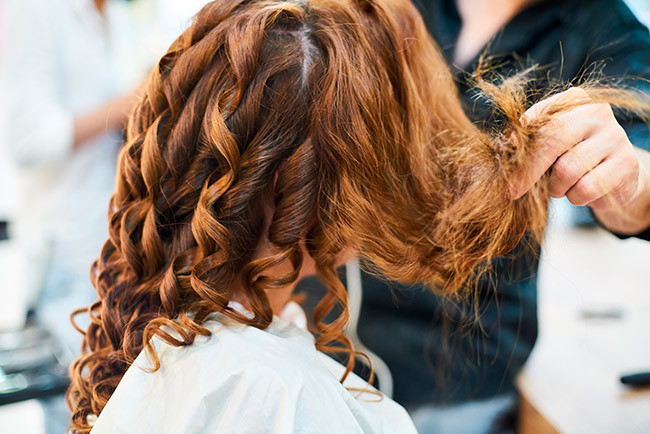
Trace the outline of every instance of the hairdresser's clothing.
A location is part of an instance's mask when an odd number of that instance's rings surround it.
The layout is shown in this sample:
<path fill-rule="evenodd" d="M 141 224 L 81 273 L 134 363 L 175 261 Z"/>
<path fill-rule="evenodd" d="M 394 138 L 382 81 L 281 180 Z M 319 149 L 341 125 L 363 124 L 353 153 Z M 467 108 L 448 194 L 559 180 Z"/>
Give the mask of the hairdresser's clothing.
<path fill-rule="evenodd" d="M 639 234 L 635 235 L 638 238 L 644 239 L 645 240 L 650 241 L 650 229 L 648 229 L 643 232 Z"/>
<path fill-rule="evenodd" d="M 506 64 L 498 71 L 505 75 L 529 66 L 538 66 L 532 90 L 542 90 L 535 98 L 541 98 L 550 82 L 560 80 L 565 83 L 578 84 L 588 78 L 608 78 L 646 92 L 650 92 L 650 39 L 647 28 L 642 25 L 622 0 L 545 0 L 536 3 L 516 15 L 491 42 L 489 53 L 497 62 Z M 466 111 L 477 121 L 488 120 L 490 108 L 470 97 L 473 92 L 464 77 L 466 71 L 472 71 L 478 63 L 478 56 L 463 69 L 453 65 L 453 56 L 456 42 L 461 26 L 461 19 L 453 0 L 416 0 L 430 31 L 440 46 L 446 59 L 455 73 L 461 94 L 465 95 Z M 617 113 L 618 118 L 634 145 L 646 149 L 650 149 L 650 137 L 647 126 L 638 118 L 628 119 Z"/>
<path fill-rule="evenodd" d="M 278 433 L 328 434 L 333 433 L 365 433 L 408 434 L 416 432 L 409 416 L 402 407 L 367 386 L 366 382 L 353 374 L 349 375 L 343 386 L 339 381 L 346 368 L 315 349 L 313 336 L 303 328 L 306 323 L 303 310 L 291 302 L 280 317 L 276 317 L 266 331 L 240 324 L 216 314 L 203 325 L 213 333 L 209 338 L 198 337 L 192 345 L 185 347 L 174 347 L 163 343 L 156 338 L 156 352 L 160 360 L 160 369 L 152 373 L 141 369 L 150 366 L 144 353 L 140 354 L 124 376 L 94 425 L 92 434 L 149 433 Z"/>
<path fill-rule="evenodd" d="M 513 391 L 515 377 L 531 352 L 537 336 L 536 275 L 539 249 L 525 248 L 522 243 L 516 251 L 495 261 L 493 278 L 480 280 L 478 297 L 459 304 L 445 300 L 419 287 L 408 287 L 382 282 L 370 276 L 363 276 L 364 296 L 358 333 L 362 341 L 388 364 L 394 377 L 394 399 L 410 409 L 436 404 L 457 404 L 470 400 L 482 400 Z M 544 0 L 523 11 L 512 20 L 492 43 L 490 54 L 495 56 L 495 62 L 521 60 L 524 65 L 537 64 L 548 67 L 540 73 L 539 86 L 544 86 L 545 77 L 569 79 L 580 75 L 584 66 L 602 61 L 602 72 L 609 77 L 633 76 L 650 79 L 650 36 L 621 0 Z M 442 49 L 450 65 L 461 24 L 454 0 L 417 0 L 430 31 Z M 498 122 L 480 102 L 475 100 L 461 70 L 453 67 L 468 116 L 478 121 Z M 649 149 L 650 139 L 647 128 L 640 120 L 619 118 L 634 145 Z M 642 89 L 648 86 L 641 81 L 627 78 L 626 84 Z M 472 70 L 476 63 L 476 58 L 466 70 Z M 500 71 L 507 75 L 510 71 L 506 67 Z"/>

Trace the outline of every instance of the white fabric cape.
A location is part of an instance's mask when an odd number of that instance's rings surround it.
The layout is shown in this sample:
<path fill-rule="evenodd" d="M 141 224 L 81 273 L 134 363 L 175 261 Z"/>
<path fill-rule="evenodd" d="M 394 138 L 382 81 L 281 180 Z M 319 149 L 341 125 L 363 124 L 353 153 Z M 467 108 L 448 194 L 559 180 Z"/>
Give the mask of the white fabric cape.
<path fill-rule="evenodd" d="M 197 338 L 194 344 L 186 347 L 173 347 L 159 341 L 154 342 L 162 365 L 159 370 L 149 374 L 142 369 L 151 366 L 142 352 L 125 375 L 94 425 L 92 434 L 149 433 L 310 433 L 397 433 L 402 434 L 417 433 L 410 418 L 402 407 L 370 387 L 358 376 L 350 373 L 343 386 L 339 381 L 345 367 L 315 349 L 313 335 L 294 323 L 304 323 L 304 313 L 299 314 L 297 305 L 289 304 L 281 317 L 275 317 L 270 327 L 265 330 L 239 325 L 219 316 L 204 325 L 213 333 L 210 338 Z M 367 389 L 364 393 L 350 389 Z M 292 315 L 293 323 L 287 320 Z"/>

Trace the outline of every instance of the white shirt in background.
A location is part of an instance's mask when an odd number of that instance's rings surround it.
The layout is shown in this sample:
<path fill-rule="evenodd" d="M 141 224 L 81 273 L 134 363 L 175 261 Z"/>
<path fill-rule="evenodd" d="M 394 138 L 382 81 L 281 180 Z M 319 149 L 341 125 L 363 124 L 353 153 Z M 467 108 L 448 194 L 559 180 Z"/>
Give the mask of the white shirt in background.
<path fill-rule="evenodd" d="M 108 202 L 114 190 L 116 159 L 122 140 L 119 130 L 102 134 L 73 151 L 74 118 L 97 109 L 109 101 L 134 89 L 171 43 L 190 22 L 191 17 L 205 1 L 189 1 L 169 12 L 168 0 L 107 1 L 105 19 L 97 11 L 92 0 L 4 0 L 3 8 L 2 46 L 0 50 L 0 126 L 0 147 L 10 159 L 16 173 L 0 187 L 0 194 L 17 197 L 12 232 L 31 273 L 23 280 L 41 292 L 38 310 L 41 318 L 77 352 L 80 335 L 69 326 L 68 316 L 73 309 L 87 305 L 97 299 L 89 278 L 89 268 L 107 238 L 107 220 Z M 21 280 L 16 277 L 5 286 L 13 287 Z M 21 303 L 27 307 L 34 302 Z"/>
<path fill-rule="evenodd" d="M 92 0 L 6 0 L 5 5 L 5 31 L 0 63 L 0 83 L 5 118 L 2 145 L 12 158 L 18 174 L 17 184 L 19 201 L 14 234 L 34 257 L 42 257 L 44 250 L 49 254 L 40 310 L 41 317 L 56 331 L 61 330 L 62 337 L 71 336 L 70 346 L 77 349 L 79 338 L 69 327 L 68 318 L 71 308 L 84 306 L 96 298 L 89 280 L 89 268 L 107 237 L 107 212 L 109 199 L 114 189 L 116 159 L 122 136 L 117 130 L 103 134 L 73 150 L 75 116 L 88 113 L 127 91 L 119 85 L 120 66 L 110 44 L 110 21 L 104 20 L 96 9 Z M 30 265 L 35 275 L 43 265 L 35 262 Z"/>

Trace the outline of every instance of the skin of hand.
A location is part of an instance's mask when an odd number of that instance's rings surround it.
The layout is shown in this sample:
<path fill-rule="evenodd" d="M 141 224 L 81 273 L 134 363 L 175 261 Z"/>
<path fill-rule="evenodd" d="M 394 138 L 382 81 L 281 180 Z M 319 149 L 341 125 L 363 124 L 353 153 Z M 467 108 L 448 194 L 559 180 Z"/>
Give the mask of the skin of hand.
<path fill-rule="evenodd" d="M 126 121 L 130 110 L 144 92 L 144 87 L 145 81 L 135 89 L 129 93 L 112 100 L 95 110 L 85 114 L 81 115 L 74 119 L 74 141 L 73 145 L 74 149 L 79 149 L 90 140 L 103 133 L 109 130 L 121 128 Z"/>
<path fill-rule="evenodd" d="M 542 145 L 532 157 L 527 173 L 515 182 L 512 188 L 512 197 L 516 199 L 522 196 L 550 169 L 549 190 L 551 196 L 557 198 L 566 197 L 574 205 L 589 205 L 600 222 L 609 229 L 624 234 L 636 234 L 650 226 L 650 154 L 633 146 L 614 116 L 612 109 L 607 103 L 594 103 L 579 106 L 561 114 L 540 131 Z M 525 126 L 561 98 L 584 98 L 584 90 L 573 88 L 533 105 L 522 117 L 521 121 Z"/>

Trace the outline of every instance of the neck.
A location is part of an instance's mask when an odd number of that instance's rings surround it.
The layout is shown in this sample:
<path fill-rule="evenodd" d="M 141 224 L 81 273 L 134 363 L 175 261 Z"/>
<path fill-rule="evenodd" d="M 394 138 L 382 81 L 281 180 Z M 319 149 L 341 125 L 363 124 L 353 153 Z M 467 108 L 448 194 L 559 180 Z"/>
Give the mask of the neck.
<path fill-rule="evenodd" d="M 284 287 L 279 288 L 267 289 L 265 292 L 274 315 L 279 315 L 282 311 L 284 307 L 291 299 L 298 282 L 303 278 L 307 276 L 316 274 L 316 268 L 313 260 L 309 255 L 305 249 L 303 252 L 303 260 L 296 280 L 292 283 Z M 267 269 L 261 274 L 275 278 L 285 276 L 293 272 L 293 267 L 288 260 Z M 253 261 L 258 260 L 272 256 L 275 252 L 268 242 L 263 242 L 258 247 L 253 259 Z"/>
<path fill-rule="evenodd" d="M 291 299 L 294 290 L 297 284 L 297 282 L 289 286 L 278 289 L 267 290 L 266 292 L 272 311 L 274 315 L 279 316 L 282 312 L 285 306 Z"/>

